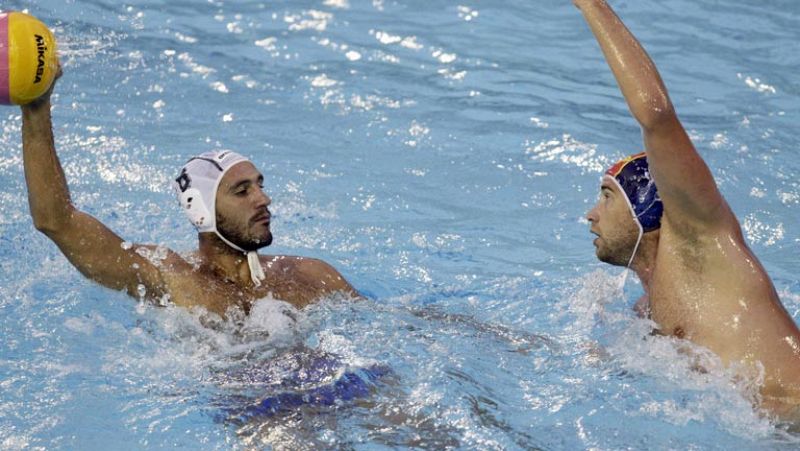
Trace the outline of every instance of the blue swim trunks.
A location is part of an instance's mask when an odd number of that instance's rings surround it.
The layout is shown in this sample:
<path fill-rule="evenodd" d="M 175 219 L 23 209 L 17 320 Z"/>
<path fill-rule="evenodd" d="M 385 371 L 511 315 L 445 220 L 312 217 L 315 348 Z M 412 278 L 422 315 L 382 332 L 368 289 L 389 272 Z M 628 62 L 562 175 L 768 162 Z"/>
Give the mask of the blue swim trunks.
<path fill-rule="evenodd" d="M 333 406 L 341 403 L 368 396 L 374 389 L 380 379 L 392 373 L 389 367 L 377 364 L 361 368 L 351 368 L 346 366 L 334 356 L 327 354 L 301 354 L 290 356 L 285 355 L 277 359 L 231 373 L 226 375 L 226 383 L 238 387 L 238 391 L 244 389 L 248 394 L 241 393 L 237 394 L 229 393 L 217 399 L 224 413 L 223 421 L 245 421 L 254 417 L 268 417 L 295 410 L 304 406 Z M 253 391 L 262 391 L 263 397 L 253 396 Z"/>
<path fill-rule="evenodd" d="M 369 367 L 345 372 L 331 384 L 319 386 L 305 391 L 289 391 L 269 395 L 261 400 L 256 404 L 246 407 L 241 414 L 247 417 L 256 416 L 270 416 L 280 412 L 295 409 L 304 405 L 330 406 L 358 398 L 362 398 L 367 396 L 380 378 L 390 373 L 388 367 L 378 366 Z"/>

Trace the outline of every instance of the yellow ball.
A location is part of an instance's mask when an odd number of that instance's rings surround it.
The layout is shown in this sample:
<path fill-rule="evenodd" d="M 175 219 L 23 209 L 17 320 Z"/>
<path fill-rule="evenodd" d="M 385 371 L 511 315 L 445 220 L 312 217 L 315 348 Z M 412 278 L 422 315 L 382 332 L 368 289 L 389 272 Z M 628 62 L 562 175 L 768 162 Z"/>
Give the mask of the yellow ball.
<path fill-rule="evenodd" d="M 9 12 L 0 14 L 0 104 L 10 104 L 23 105 L 40 97 L 50 88 L 58 69 L 58 62 L 56 52 L 56 43 L 52 33 L 43 23 L 34 17 L 20 12 Z"/>

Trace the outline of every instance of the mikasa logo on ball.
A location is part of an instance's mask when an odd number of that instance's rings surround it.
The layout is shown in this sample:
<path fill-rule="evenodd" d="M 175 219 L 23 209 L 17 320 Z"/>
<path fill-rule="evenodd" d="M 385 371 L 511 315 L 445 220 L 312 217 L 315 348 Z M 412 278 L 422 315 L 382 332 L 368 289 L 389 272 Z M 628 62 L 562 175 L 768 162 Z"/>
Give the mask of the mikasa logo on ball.
<path fill-rule="evenodd" d="M 38 54 L 38 62 L 36 74 L 35 78 L 34 83 L 38 83 L 41 82 L 42 76 L 44 71 L 45 59 L 45 53 L 47 49 L 44 38 L 36 33 L 35 37 L 37 46 Z"/>
<path fill-rule="evenodd" d="M 34 17 L 24 13 L 12 11 L 0 13 L 0 105 L 14 104 L 19 105 L 27 104 L 40 97 L 49 89 L 58 73 L 59 65 L 56 51 L 57 44 L 53 35 L 46 25 Z"/>

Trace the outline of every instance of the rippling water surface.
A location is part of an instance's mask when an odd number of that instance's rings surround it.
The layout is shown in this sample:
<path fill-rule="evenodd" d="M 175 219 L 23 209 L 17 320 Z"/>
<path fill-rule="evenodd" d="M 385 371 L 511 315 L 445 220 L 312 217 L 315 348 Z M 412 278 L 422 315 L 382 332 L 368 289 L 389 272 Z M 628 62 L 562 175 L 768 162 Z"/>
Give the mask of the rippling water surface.
<path fill-rule="evenodd" d="M 641 148 L 640 135 L 580 14 L 568 0 L 485 2 L 405 1 L 179 1 L 42 0 L 4 2 L 4 10 L 28 10 L 52 26 L 58 36 L 65 73 L 56 90 L 54 115 L 56 142 L 76 203 L 131 241 L 158 243 L 183 252 L 196 246 L 196 235 L 181 214 L 168 186 L 178 167 L 195 152 L 228 147 L 251 157 L 264 172 L 273 203 L 275 243 L 270 252 L 319 257 L 334 264 L 368 299 L 357 303 L 333 298 L 299 312 L 272 298 L 259 301 L 250 317 L 218 321 L 178 309 L 149 307 L 85 281 L 31 224 L 22 172 L 18 108 L 4 107 L 0 125 L 0 449 L 378 449 L 395 447 L 505 449 L 797 449 L 799 438 L 750 408 L 747 383 L 734 384 L 728 371 L 698 350 L 709 373 L 697 373 L 674 339 L 648 336 L 649 323 L 635 318 L 628 307 L 642 289 L 630 281 L 624 294 L 617 290 L 618 270 L 596 263 L 584 213 L 594 203 L 599 175 L 609 162 Z M 657 62 L 683 120 L 793 317 L 800 319 L 797 125 L 800 121 L 800 3 L 786 0 L 694 2 L 692 0 L 613 2 Z M 366 394 L 292 408 L 256 409 L 252 407 L 317 392 L 358 374 Z"/>

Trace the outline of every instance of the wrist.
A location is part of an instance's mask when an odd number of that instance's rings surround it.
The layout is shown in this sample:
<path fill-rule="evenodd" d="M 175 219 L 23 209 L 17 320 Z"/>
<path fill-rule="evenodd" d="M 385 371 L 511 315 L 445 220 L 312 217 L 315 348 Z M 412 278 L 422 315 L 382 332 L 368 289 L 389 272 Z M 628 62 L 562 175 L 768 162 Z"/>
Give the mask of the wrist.
<path fill-rule="evenodd" d="M 51 108 L 51 103 L 49 98 L 44 99 L 38 99 L 26 104 L 20 106 L 22 113 L 27 116 L 34 115 L 42 114 L 44 112 L 49 112 Z"/>

